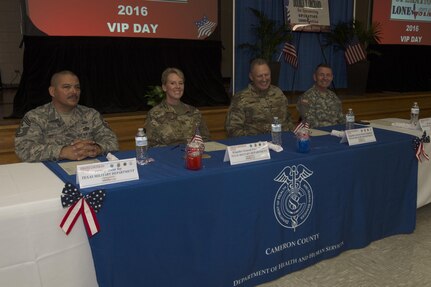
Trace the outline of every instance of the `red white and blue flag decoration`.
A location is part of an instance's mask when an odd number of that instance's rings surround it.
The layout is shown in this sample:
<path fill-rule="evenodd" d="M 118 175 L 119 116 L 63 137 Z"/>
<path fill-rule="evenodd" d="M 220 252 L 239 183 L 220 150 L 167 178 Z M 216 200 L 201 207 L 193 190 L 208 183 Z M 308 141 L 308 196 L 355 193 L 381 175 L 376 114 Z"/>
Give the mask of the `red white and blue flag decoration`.
<path fill-rule="evenodd" d="M 310 130 L 309 129 L 309 124 L 307 122 L 303 123 L 305 122 L 300 122 L 295 128 L 293 132 L 295 134 L 302 129 Z"/>
<path fill-rule="evenodd" d="M 106 195 L 105 191 L 101 190 L 92 191 L 84 197 L 80 192 L 72 183 L 66 183 L 62 191 L 61 200 L 63 208 L 70 207 L 62 220 L 60 226 L 67 235 L 71 232 L 79 216 L 82 215 L 85 227 L 89 236 L 96 234 L 100 229 L 100 227 L 95 213 L 99 211 L 102 206 L 103 201 Z"/>
<path fill-rule="evenodd" d="M 200 126 L 199 124 L 197 125 L 196 126 L 194 135 L 190 141 L 190 143 L 193 143 L 197 145 L 202 149 L 204 149 L 204 142 L 202 137 L 200 133 L 199 126 Z"/>
<path fill-rule="evenodd" d="M 209 21 L 209 20 L 206 15 L 203 18 L 195 22 L 195 24 L 197 27 L 198 34 L 198 38 L 205 37 L 203 36 L 207 37 L 210 36 L 213 32 L 217 24 L 214 22 Z"/>
<path fill-rule="evenodd" d="M 415 154 L 417 159 L 420 161 L 418 162 L 422 162 L 422 156 L 427 160 L 429 160 L 429 156 L 425 151 L 424 143 L 430 143 L 430 136 L 427 136 L 426 132 L 425 130 L 421 138 L 417 137 L 417 138 L 413 140 L 413 145 L 416 152 Z"/>
<path fill-rule="evenodd" d="M 283 48 L 284 56 L 285 61 L 291 65 L 296 69 L 298 66 L 298 61 L 296 49 L 294 45 L 290 43 L 286 42 Z"/>
<path fill-rule="evenodd" d="M 360 43 L 356 40 L 354 40 L 346 46 L 345 53 L 345 58 L 348 65 L 351 65 L 360 61 L 366 60 L 366 54 L 364 49 Z"/>
<path fill-rule="evenodd" d="M 196 143 L 200 145 L 204 144 L 202 137 L 200 134 L 195 134 L 191 140 L 191 142 Z"/>

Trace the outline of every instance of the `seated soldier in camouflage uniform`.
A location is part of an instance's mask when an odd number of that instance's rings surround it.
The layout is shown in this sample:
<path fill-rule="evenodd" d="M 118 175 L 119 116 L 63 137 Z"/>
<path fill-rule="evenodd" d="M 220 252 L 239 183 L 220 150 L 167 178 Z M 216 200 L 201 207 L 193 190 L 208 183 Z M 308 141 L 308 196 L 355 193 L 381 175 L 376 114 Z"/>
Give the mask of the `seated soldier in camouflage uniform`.
<path fill-rule="evenodd" d="M 340 100 L 333 91 L 329 90 L 329 87 L 333 79 L 332 69 L 327 64 L 321 64 L 316 67 L 313 77 L 315 85 L 299 97 L 297 104 L 297 109 L 303 122 L 307 122 L 311 128 L 314 128 L 339 124 L 344 123 L 344 118 L 342 110 L 342 105 Z"/>
<path fill-rule="evenodd" d="M 80 160 L 90 157 L 95 157 L 103 153 L 118 150 L 118 144 L 117 137 L 109 127 L 100 114 L 95 110 L 78 104 L 80 97 L 80 85 L 78 77 L 72 72 L 68 71 L 62 71 L 52 76 L 49 92 L 52 98 L 50 103 L 44 105 L 27 112 L 22 121 L 20 126 L 17 130 L 15 140 L 15 152 L 21 160 L 31 162 L 37 161 L 69 159 L 70 160 Z"/>
<path fill-rule="evenodd" d="M 161 103 L 154 107 L 148 112 L 145 124 L 148 140 L 149 147 L 185 144 L 194 136 L 197 126 L 199 128 L 203 141 L 209 140 L 209 131 L 205 122 L 199 110 L 194 107 L 181 102 L 181 97 L 183 96 L 185 79 L 182 71 L 176 68 L 167 68 L 162 74 L 161 80 L 162 84 L 162 88 L 165 93 L 166 97 Z"/>
<path fill-rule="evenodd" d="M 278 87 L 271 85 L 271 72 L 269 66 L 265 60 L 261 59 L 256 59 L 251 62 L 249 76 L 251 82 L 246 89 L 233 96 L 227 115 L 225 123 L 225 128 L 229 137 L 233 137 L 262 134 L 271 132 L 271 126 L 274 117 L 278 117 L 284 131 L 293 130 L 293 124 L 291 120 L 291 116 L 288 110 L 288 103 L 287 99 L 283 93 Z"/>

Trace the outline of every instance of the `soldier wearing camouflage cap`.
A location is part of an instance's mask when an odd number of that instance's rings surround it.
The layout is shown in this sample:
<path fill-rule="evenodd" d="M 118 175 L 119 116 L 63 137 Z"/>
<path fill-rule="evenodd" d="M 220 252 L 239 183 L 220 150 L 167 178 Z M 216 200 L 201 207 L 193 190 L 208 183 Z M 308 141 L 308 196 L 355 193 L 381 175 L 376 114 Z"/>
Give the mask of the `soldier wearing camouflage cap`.
<path fill-rule="evenodd" d="M 95 157 L 101 154 L 118 150 L 118 142 L 116 136 L 103 119 L 99 112 L 93 109 L 84 106 L 78 105 L 81 90 L 78 77 L 73 72 L 67 71 L 62 71 L 52 76 L 49 91 L 51 97 L 51 102 L 27 112 L 22 121 L 20 126 L 17 130 L 15 138 L 15 152 L 21 160 L 31 162 L 37 161 L 69 159 L 70 160 L 80 160 L 90 157 Z"/>
<path fill-rule="evenodd" d="M 266 61 L 262 59 L 256 59 L 251 62 L 249 77 L 251 81 L 247 88 L 241 91 L 237 94 L 233 96 L 228 112 L 225 123 L 225 128 L 229 137 L 243 136 L 270 133 L 271 129 L 271 125 L 274 117 L 278 117 L 284 131 L 293 130 L 293 124 L 291 120 L 291 116 L 288 110 L 288 103 L 287 99 L 283 93 L 278 87 L 271 85 L 271 71 Z"/>
<path fill-rule="evenodd" d="M 332 68 L 325 64 L 319 64 L 315 70 L 313 77 L 315 85 L 299 97 L 297 104 L 297 109 L 299 112 L 300 116 L 303 121 L 308 123 L 311 128 L 314 128 L 339 124 L 344 123 L 344 118 L 342 110 L 342 105 L 340 100 L 333 91 L 329 90 L 333 77 Z"/>
<path fill-rule="evenodd" d="M 162 84 L 162 88 L 165 93 L 166 97 L 161 103 L 154 107 L 148 112 L 145 124 L 148 140 L 149 147 L 185 144 L 194 136 L 197 127 L 199 128 L 201 136 L 204 141 L 208 140 L 210 136 L 207 126 L 199 110 L 194 107 L 181 102 L 181 98 L 184 92 L 184 84 L 185 80 L 183 72 L 176 68 L 167 68 L 162 74 L 161 80 Z"/>

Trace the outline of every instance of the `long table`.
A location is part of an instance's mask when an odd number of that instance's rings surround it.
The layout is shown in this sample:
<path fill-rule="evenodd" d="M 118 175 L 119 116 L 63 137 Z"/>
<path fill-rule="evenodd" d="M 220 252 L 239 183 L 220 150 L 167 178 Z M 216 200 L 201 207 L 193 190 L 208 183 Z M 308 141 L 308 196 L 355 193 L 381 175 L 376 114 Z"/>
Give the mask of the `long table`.
<path fill-rule="evenodd" d="M 424 162 L 420 162 L 418 168 L 418 176 L 417 178 L 418 182 L 417 209 L 427 204 L 431 203 L 431 161 L 422 160 Z M 421 130 L 415 130 L 404 128 L 395 125 L 393 124 L 400 123 L 408 123 L 409 121 L 405 119 L 395 118 L 384 118 L 386 119 L 370 120 L 371 126 L 378 128 L 384 129 L 406 134 L 409 134 L 420 138 L 423 133 Z M 424 147 L 427 154 L 431 157 L 431 143 L 427 143 Z M 427 135 L 430 135 L 430 132 L 428 131 Z"/>
<path fill-rule="evenodd" d="M 97 286 L 95 270 L 87 237 L 81 220 L 78 221 L 72 233 L 68 236 L 59 228 L 59 224 L 65 212 L 61 205 L 59 196 L 64 185 L 60 179 L 41 163 L 20 163 L 0 166 L 0 287 L 39 287 L 72 287 L 83 286 L 88 287 Z"/>
<path fill-rule="evenodd" d="M 139 168 L 140 180 L 105 186 L 107 195 L 103 208 L 97 215 L 102 231 L 89 239 L 99 286 L 252 286 L 277 278 L 353 248 L 361 248 L 378 239 L 395 234 L 413 232 L 415 226 L 418 164 L 412 148 L 412 136 L 375 128 L 377 142 L 350 147 L 331 136 L 312 137 L 312 150 L 307 154 L 296 153 L 293 133 L 283 133 L 283 153 L 271 152 L 271 160 L 233 166 L 223 161 L 224 151 L 209 152 L 210 158 L 204 159 L 204 168 L 199 171 L 185 170 L 182 147 L 153 148 L 150 153 L 156 162 Z M 269 140 L 269 136 L 230 139 L 224 143 L 231 144 L 250 143 L 262 140 Z M 48 163 L 49 167 L 65 181 L 74 182 L 74 178 L 67 175 L 54 163 Z M 116 154 L 119 158 L 133 157 L 133 152 L 121 152 Z"/>

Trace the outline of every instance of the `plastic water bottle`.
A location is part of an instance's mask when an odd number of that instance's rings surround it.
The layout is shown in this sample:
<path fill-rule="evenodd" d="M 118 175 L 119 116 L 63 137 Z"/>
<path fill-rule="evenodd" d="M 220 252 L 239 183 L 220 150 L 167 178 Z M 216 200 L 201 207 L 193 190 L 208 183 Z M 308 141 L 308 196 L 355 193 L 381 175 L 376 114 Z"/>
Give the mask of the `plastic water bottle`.
<path fill-rule="evenodd" d="M 414 102 L 412 108 L 411 107 L 411 112 L 410 121 L 412 125 L 416 126 L 418 123 L 419 118 L 419 114 L 420 110 L 418 105 L 417 102 Z"/>
<path fill-rule="evenodd" d="M 142 165 L 148 164 L 147 163 L 147 154 L 148 144 L 147 137 L 143 128 L 138 128 L 138 131 L 135 137 L 136 152 L 136 156 L 137 164 Z"/>
<path fill-rule="evenodd" d="M 279 122 L 278 117 L 274 117 L 273 120 L 273 122 L 271 126 L 271 130 L 272 142 L 273 144 L 281 146 L 282 144 L 282 139 L 281 135 L 282 131 L 281 123 Z"/>
<path fill-rule="evenodd" d="M 349 107 L 348 112 L 346 115 L 346 120 L 345 125 L 346 123 L 345 129 L 347 130 L 354 129 L 355 116 L 352 109 L 350 108 Z"/>

